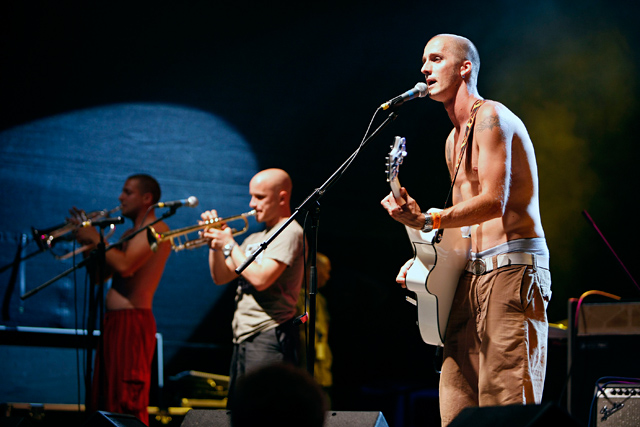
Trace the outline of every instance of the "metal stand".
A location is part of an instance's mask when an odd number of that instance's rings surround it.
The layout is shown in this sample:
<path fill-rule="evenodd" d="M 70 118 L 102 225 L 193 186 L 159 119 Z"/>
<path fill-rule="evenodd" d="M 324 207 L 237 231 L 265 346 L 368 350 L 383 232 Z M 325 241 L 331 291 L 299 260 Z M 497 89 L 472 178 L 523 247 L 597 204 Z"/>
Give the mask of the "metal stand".
<path fill-rule="evenodd" d="M 311 230 L 309 246 L 310 275 L 309 299 L 310 303 L 308 347 L 307 356 L 307 368 L 312 377 L 314 373 L 315 347 L 316 296 L 317 292 L 317 276 L 316 271 L 317 259 L 317 236 L 320 212 L 319 200 L 333 184 L 334 185 L 358 155 L 361 149 L 365 147 L 371 139 L 375 136 L 393 120 L 397 119 L 397 113 L 392 112 L 384 121 L 370 136 L 365 138 L 357 149 L 324 183 L 311 194 L 307 198 L 281 226 L 269 238 L 262 242 L 256 250 L 235 270 L 236 274 L 240 275 L 255 259 L 285 228 L 289 226 L 302 211 L 309 212 L 311 219 Z"/>

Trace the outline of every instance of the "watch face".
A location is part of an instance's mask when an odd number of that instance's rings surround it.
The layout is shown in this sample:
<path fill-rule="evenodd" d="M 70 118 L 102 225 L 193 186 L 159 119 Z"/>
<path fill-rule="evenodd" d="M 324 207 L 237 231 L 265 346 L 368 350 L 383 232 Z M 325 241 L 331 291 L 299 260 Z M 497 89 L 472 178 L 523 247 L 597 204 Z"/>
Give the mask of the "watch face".
<path fill-rule="evenodd" d="M 424 214 L 425 219 L 425 223 L 422 229 L 423 232 L 428 232 L 432 230 L 433 228 L 433 219 L 431 215 L 429 214 Z"/>
<path fill-rule="evenodd" d="M 226 244 L 223 248 L 223 253 L 225 256 L 229 256 L 232 250 L 235 245 L 236 244 L 228 243 L 230 244 Z"/>

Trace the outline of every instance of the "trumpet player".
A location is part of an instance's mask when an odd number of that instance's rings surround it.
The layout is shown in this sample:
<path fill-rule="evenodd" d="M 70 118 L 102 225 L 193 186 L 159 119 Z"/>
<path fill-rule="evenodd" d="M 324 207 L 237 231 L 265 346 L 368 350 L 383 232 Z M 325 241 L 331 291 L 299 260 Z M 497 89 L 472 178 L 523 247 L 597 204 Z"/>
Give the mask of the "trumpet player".
<path fill-rule="evenodd" d="M 156 323 L 152 311 L 152 302 L 171 250 L 169 242 L 163 242 L 155 253 L 151 251 L 145 233 L 139 233 L 120 247 L 106 251 L 106 267 L 113 273 L 112 284 L 106 295 L 101 347 L 96 354 L 92 393 L 92 402 L 87 402 L 88 409 L 130 414 L 134 415 L 148 426 L 148 410 L 152 360 L 155 348 Z M 155 211 L 150 207 L 160 200 L 161 191 L 158 182 L 148 174 L 131 175 L 126 181 L 119 197 L 122 215 L 133 221 L 133 228 L 125 232 L 123 237 L 147 225 L 156 220 Z M 76 238 L 82 245 L 97 245 L 101 239 L 95 227 L 77 229 Z M 76 221 L 82 221 L 82 212 L 75 208 L 70 211 Z M 163 221 L 154 225 L 159 231 L 167 231 L 168 227 Z"/>
<path fill-rule="evenodd" d="M 290 176 L 282 169 L 266 169 L 256 174 L 249 183 L 250 207 L 256 211 L 256 221 L 265 224 L 266 230 L 248 235 L 241 245 L 237 245 L 230 227 L 203 229 L 202 236 L 207 239 L 209 247 L 209 265 L 212 278 L 217 285 L 227 284 L 238 277 L 235 301 L 235 310 L 232 323 L 233 345 L 228 396 L 230 403 L 238 378 L 257 367 L 275 362 L 286 362 L 297 363 L 298 329 L 293 323 L 296 313 L 296 304 L 304 273 L 304 251 L 302 227 L 294 221 L 282 231 L 264 251 L 238 276 L 234 270 L 291 216 L 290 202 L 292 187 Z M 209 221 L 219 217 L 215 210 L 203 212 L 201 216 L 203 221 Z"/>

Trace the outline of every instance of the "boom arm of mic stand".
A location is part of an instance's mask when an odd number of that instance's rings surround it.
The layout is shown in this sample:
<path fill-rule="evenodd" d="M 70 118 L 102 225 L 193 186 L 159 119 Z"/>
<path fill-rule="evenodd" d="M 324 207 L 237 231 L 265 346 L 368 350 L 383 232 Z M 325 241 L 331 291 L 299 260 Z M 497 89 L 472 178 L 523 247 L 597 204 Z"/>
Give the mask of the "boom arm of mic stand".
<path fill-rule="evenodd" d="M 330 186 L 336 182 L 356 157 L 360 150 L 366 146 L 373 138 L 393 120 L 397 118 L 398 114 L 392 111 L 382 124 L 368 137 L 362 143 L 355 152 L 350 155 L 347 159 L 323 184 L 320 188 L 315 189 L 313 193 L 300 205 L 283 225 L 269 238 L 261 243 L 257 249 L 249 256 L 245 260 L 240 266 L 235 269 L 236 274 L 240 275 L 273 240 L 292 222 L 301 210 L 310 211 L 311 205 L 315 205 L 324 194 Z"/>
<path fill-rule="evenodd" d="M 316 189 L 294 212 L 279 229 L 274 232 L 267 240 L 263 241 L 255 251 L 235 270 L 236 274 L 240 275 L 271 242 L 289 225 L 303 209 L 311 214 L 311 232 L 309 236 L 309 253 L 311 276 L 310 276 L 309 299 L 309 311 L 307 355 L 307 371 L 313 378 L 314 374 L 315 350 L 316 295 L 317 289 L 316 258 L 317 254 L 317 237 L 319 218 L 319 200 L 327 190 L 331 186 L 339 179 L 358 154 L 361 149 L 389 123 L 397 117 L 397 113 L 392 112 L 378 128 L 368 137 L 363 141 L 357 149 L 332 175 L 321 187 Z"/>
<path fill-rule="evenodd" d="M 92 260 L 93 256 L 91 253 L 89 256 L 77 264 L 46 282 L 20 296 L 21 300 L 24 300 L 34 295 L 45 288 L 76 270 L 87 265 Z M 159 218 L 144 227 L 141 228 L 126 236 L 117 242 L 105 248 L 105 253 L 111 249 L 118 246 L 131 239 L 141 232 L 147 229 L 151 226 L 164 219 L 175 214 L 177 208 L 173 207 L 169 211 L 165 213 Z"/>

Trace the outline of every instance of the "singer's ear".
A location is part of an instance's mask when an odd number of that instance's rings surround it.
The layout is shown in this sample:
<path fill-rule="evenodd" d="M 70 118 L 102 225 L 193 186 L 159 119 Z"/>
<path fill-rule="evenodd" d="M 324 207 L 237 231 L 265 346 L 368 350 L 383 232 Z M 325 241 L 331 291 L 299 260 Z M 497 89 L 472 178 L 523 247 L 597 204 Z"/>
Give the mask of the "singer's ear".
<path fill-rule="evenodd" d="M 285 205 L 288 203 L 288 192 L 285 190 L 280 190 L 279 195 L 279 204 L 284 206 Z"/>
<path fill-rule="evenodd" d="M 472 65 L 471 61 L 467 60 L 466 60 L 461 64 L 460 69 L 461 78 L 466 79 L 469 75 L 471 73 Z"/>
<path fill-rule="evenodd" d="M 147 192 L 142 194 L 142 200 L 144 204 L 150 206 L 154 204 L 153 201 L 153 195 L 151 192 Z"/>

